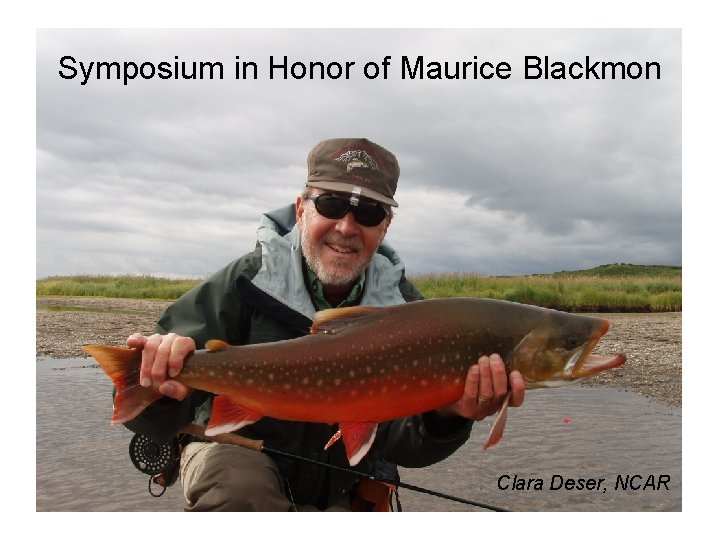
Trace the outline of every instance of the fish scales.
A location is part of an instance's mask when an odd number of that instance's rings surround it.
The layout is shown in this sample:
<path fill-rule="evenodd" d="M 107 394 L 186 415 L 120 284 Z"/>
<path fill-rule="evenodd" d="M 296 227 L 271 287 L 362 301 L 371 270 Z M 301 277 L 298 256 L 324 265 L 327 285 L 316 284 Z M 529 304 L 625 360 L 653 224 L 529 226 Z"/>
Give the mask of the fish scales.
<path fill-rule="evenodd" d="M 358 307 L 327 310 L 317 315 L 310 335 L 286 341 L 233 347 L 214 340 L 187 358 L 182 371 L 175 379 L 191 387 L 216 394 L 211 421 L 214 430 L 233 430 L 267 415 L 279 419 L 339 424 L 348 431 L 358 424 L 363 426 L 363 438 L 372 440 L 370 425 L 435 409 L 458 400 L 463 394 L 467 371 L 481 355 L 500 354 L 509 370 L 521 371 L 529 388 L 567 383 L 623 364 L 625 356 L 599 357 L 589 354 L 610 324 L 604 319 L 497 300 L 472 298 L 452 298 L 419 301 L 392 307 Z M 140 351 L 119 354 L 113 347 L 85 346 L 117 385 L 126 385 L 130 390 L 119 389 L 113 422 L 127 422 L 160 395 L 156 389 L 141 389 L 125 365 L 138 362 Z"/>
<path fill-rule="evenodd" d="M 423 305 L 407 304 L 416 308 L 405 314 L 395 309 L 382 309 L 369 320 L 336 333 L 316 334 L 293 340 L 234 348 L 206 354 L 198 353 L 187 361 L 186 366 L 178 380 L 190 386 L 226 396 L 248 408 L 262 407 L 264 414 L 275 417 L 293 419 L 302 411 L 303 418 L 309 421 L 330 423 L 359 420 L 358 414 L 362 414 L 361 420 L 379 422 L 439 407 L 462 396 L 466 371 L 483 351 L 475 344 L 476 338 L 468 323 L 473 319 L 453 311 L 444 323 L 429 325 L 420 333 L 413 319 L 430 317 L 434 320 L 444 315 Z M 213 372 L 221 373 L 233 366 L 236 374 L 232 381 L 216 381 L 205 364 L 220 365 Z M 418 391 L 429 387 L 434 389 L 430 395 Z"/>

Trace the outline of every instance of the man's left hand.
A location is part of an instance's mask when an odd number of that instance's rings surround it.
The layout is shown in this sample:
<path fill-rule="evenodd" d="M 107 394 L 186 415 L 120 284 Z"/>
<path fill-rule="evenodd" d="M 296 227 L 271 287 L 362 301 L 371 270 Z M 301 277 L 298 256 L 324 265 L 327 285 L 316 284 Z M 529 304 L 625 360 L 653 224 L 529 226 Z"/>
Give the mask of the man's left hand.
<path fill-rule="evenodd" d="M 511 396 L 509 406 L 519 407 L 524 402 L 525 388 L 524 377 L 517 371 L 511 372 L 508 378 L 505 366 L 498 353 L 488 356 L 481 356 L 476 364 L 470 367 L 466 380 L 463 396 L 456 402 L 436 410 L 440 417 L 460 416 L 468 419 L 481 420 L 498 412 L 508 391 L 508 380 L 510 385 Z"/>

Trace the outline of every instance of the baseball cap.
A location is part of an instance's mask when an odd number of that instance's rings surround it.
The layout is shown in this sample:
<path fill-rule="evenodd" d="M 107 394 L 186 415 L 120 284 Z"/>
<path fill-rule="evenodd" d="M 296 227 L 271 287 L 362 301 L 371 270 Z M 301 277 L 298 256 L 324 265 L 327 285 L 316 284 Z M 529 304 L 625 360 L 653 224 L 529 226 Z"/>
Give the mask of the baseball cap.
<path fill-rule="evenodd" d="M 308 177 L 305 185 L 333 191 L 351 193 L 358 197 L 366 197 L 397 208 L 398 204 L 393 198 L 396 190 L 399 176 L 399 167 L 396 157 L 383 147 L 365 138 L 338 138 L 321 141 L 308 154 Z"/>

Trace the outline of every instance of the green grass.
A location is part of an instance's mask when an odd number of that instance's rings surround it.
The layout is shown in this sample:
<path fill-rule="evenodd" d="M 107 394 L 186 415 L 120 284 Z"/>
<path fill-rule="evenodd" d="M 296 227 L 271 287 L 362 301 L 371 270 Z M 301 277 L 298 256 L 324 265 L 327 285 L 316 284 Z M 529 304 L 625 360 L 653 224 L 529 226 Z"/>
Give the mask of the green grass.
<path fill-rule="evenodd" d="M 436 298 L 456 296 L 485 297 L 512 301 L 575 312 L 627 312 L 682 311 L 682 271 L 679 267 L 614 264 L 587 270 L 540 275 L 510 276 L 491 277 L 474 274 L 439 274 L 411 276 L 411 279 L 426 298 Z"/>
<path fill-rule="evenodd" d="M 121 298 L 154 299 L 171 300 L 179 298 L 182 294 L 201 281 L 200 279 L 176 279 L 129 275 L 117 276 L 100 276 L 79 275 L 75 276 L 55 276 L 41 279 L 36 281 L 36 296 L 91 296 Z"/>
<path fill-rule="evenodd" d="M 428 274 L 409 277 L 426 298 L 466 296 L 501 299 L 575 312 L 627 312 L 682 311 L 682 267 L 611 264 L 592 269 L 541 275 L 509 276 L 485 276 L 477 274 Z M 66 296 L 90 296 L 174 300 L 201 281 L 200 279 L 174 279 L 145 276 L 94 276 L 80 275 L 47 277 L 36 281 L 36 295 L 41 296 L 55 295 Z"/>

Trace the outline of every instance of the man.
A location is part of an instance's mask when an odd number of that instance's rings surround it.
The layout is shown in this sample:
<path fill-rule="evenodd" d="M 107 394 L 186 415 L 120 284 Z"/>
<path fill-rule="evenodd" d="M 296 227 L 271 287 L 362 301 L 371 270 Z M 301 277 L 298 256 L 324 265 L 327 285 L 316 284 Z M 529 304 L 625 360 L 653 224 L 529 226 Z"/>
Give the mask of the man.
<path fill-rule="evenodd" d="M 392 219 L 399 169 L 395 155 L 367 139 L 333 139 L 321 142 L 309 153 L 307 186 L 294 204 L 262 216 L 255 250 L 233 262 L 183 296 L 163 313 L 153 336 L 131 335 L 126 344 L 143 349 L 140 377 L 142 386 L 156 385 L 165 396 L 125 425 L 158 441 L 166 441 L 188 423 L 206 424 L 209 417 L 211 396 L 168 379 L 181 371 L 186 356 L 210 339 L 221 339 L 234 345 L 268 342 L 307 335 L 314 314 L 321 309 L 357 305 L 394 305 L 423 298 L 405 277 L 404 266 L 396 252 L 383 242 Z M 266 455 L 236 446 L 197 441 L 183 449 L 180 471 L 187 510 L 235 510 L 350 509 L 357 477 L 299 460 Z M 435 411 L 382 424 L 367 455 L 356 465 L 356 470 L 385 478 L 397 478 L 397 466 L 424 467 L 447 457 L 468 440 L 473 421 L 496 413 L 509 389 L 505 367 L 498 355 L 481 356 L 468 372 L 464 395 L 459 401 Z M 266 417 L 237 431 L 243 436 L 263 440 L 268 447 L 346 468 L 348 463 L 341 443 L 322 450 L 337 428 L 322 424 L 283 421 Z M 511 406 L 520 406 L 524 397 L 524 382 L 519 372 L 510 373 Z"/>

